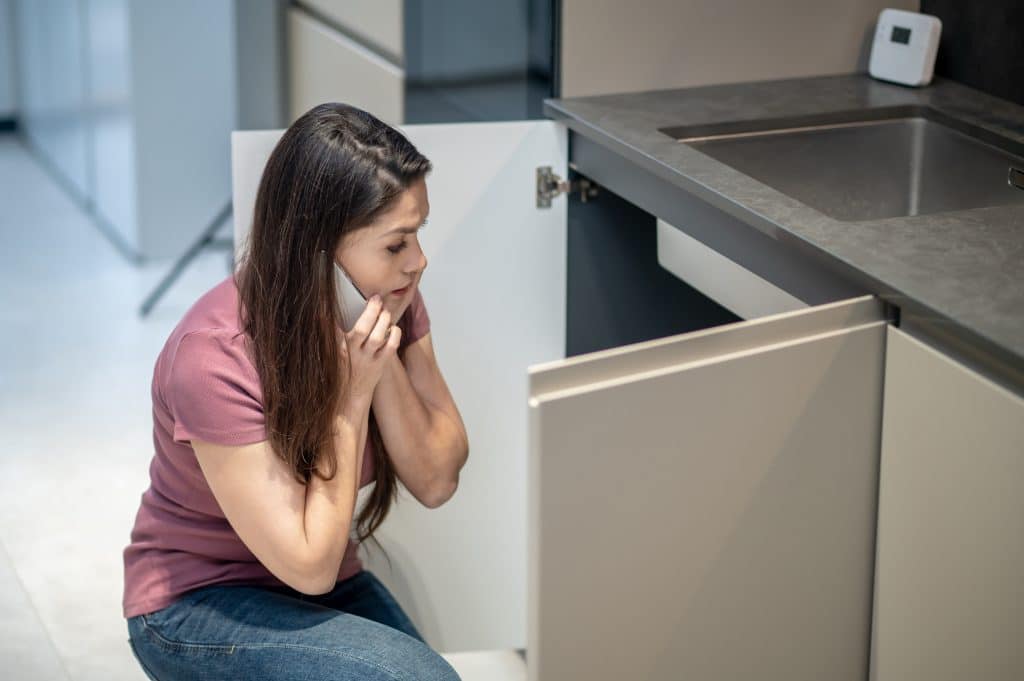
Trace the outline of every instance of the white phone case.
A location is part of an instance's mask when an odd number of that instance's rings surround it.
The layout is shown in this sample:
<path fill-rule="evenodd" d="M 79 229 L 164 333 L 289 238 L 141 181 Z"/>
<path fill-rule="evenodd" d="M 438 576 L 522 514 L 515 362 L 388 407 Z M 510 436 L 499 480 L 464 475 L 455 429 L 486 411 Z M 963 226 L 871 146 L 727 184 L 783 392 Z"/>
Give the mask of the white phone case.
<path fill-rule="evenodd" d="M 346 272 L 335 262 L 335 281 L 336 293 L 339 309 L 339 315 L 342 321 L 343 328 L 347 333 L 351 330 L 365 309 L 367 301 L 348 276 Z"/>

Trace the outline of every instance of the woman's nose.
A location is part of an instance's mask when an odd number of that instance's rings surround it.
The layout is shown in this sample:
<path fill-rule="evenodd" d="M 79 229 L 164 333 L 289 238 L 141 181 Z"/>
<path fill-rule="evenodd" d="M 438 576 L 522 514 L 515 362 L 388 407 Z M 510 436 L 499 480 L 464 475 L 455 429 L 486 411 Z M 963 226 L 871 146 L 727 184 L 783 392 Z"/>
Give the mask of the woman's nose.
<path fill-rule="evenodd" d="M 416 272 L 421 272 L 427 268 L 428 261 L 425 255 L 421 249 L 419 252 L 419 257 L 412 264 L 411 268 L 411 272 L 418 273 Z"/>

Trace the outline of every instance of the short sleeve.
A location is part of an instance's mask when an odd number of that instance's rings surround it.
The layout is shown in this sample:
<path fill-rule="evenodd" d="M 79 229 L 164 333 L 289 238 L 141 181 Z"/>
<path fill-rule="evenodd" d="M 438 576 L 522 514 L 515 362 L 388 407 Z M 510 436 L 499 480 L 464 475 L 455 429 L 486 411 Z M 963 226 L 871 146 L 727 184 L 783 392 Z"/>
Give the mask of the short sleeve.
<path fill-rule="evenodd" d="M 430 330 L 430 321 L 420 289 L 417 287 L 412 300 L 402 316 L 401 321 L 403 336 L 401 343 L 402 347 L 412 344 L 427 334 Z"/>
<path fill-rule="evenodd" d="M 225 330 L 207 329 L 190 332 L 181 338 L 170 366 L 165 395 L 174 423 L 173 437 L 176 442 L 185 443 L 195 439 L 223 445 L 243 445 L 266 440 L 265 417 L 257 372 L 244 349 L 244 335 Z"/>

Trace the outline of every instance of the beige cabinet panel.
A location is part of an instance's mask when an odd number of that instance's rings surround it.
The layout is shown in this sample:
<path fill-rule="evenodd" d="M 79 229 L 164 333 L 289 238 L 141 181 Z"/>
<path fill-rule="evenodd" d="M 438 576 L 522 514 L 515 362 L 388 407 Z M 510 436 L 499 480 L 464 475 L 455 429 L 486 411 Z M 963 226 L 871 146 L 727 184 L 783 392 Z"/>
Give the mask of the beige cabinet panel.
<path fill-rule="evenodd" d="M 288 11 L 289 51 L 289 99 L 290 122 L 317 104 L 330 101 L 345 102 L 366 110 L 389 124 L 401 124 L 404 113 L 404 72 L 398 67 L 300 10 L 292 8 Z"/>
<path fill-rule="evenodd" d="M 636 345 L 531 368 L 528 533 L 528 666 L 531 680 L 693 679 L 862 680 L 867 676 L 885 329 L 881 304 L 869 297 Z M 836 324 L 837 309 L 847 315 L 850 324 Z"/>
<path fill-rule="evenodd" d="M 303 5 L 319 13 L 327 19 L 352 32 L 383 48 L 400 61 L 403 57 L 403 0 L 303 0 Z"/>
<path fill-rule="evenodd" d="M 871 678 L 880 681 L 931 681 L 973 679 L 1014 681 L 1024 678 L 1024 532 L 1024 399 L 991 382 L 902 331 L 890 327 L 888 340 L 880 482 L 874 629 Z"/>

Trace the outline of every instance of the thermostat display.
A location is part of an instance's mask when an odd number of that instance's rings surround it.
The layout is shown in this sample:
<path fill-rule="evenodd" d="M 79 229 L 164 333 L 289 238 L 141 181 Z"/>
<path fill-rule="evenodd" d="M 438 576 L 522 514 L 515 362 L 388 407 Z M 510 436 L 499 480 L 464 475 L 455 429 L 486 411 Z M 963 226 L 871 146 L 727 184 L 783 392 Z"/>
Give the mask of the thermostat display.
<path fill-rule="evenodd" d="M 904 44 L 908 44 L 911 34 L 911 30 L 907 28 L 894 26 L 892 30 L 892 34 L 891 38 L 892 42 Z"/>
<path fill-rule="evenodd" d="M 927 85 L 931 81 L 941 30 L 941 22 L 937 17 L 903 10 L 885 9 L 880 13 L 875 33 L 869 65 L 869 74 L 877 79 L 913 86 Z"/>

